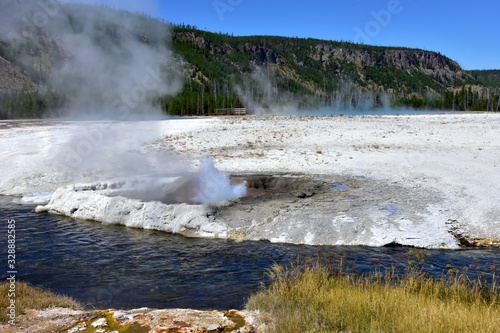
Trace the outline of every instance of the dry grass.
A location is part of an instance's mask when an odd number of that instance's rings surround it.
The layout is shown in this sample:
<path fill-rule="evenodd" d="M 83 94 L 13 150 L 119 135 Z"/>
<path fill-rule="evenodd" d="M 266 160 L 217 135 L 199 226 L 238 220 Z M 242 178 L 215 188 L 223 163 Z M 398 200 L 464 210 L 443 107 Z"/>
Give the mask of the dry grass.
<path fill-rule="evenodd" d="M 81 305 L 69 297 L 61 295 L 57 295 L 41 288 L 32 286 L 26 283 L 16 282 L 15 296 L 16 312 L 16 317 L 23 313 L 27 309 L 43 309 L 51 307 L 60 307 L 77 309 L 82 307 Z M 9 289 L 9 283 L 2 283 L 0 286 L 0 308 L 2 309 L 0 313 L 0 323 L 4 323 L 8 321 L 7 312 L 7 308 L 10 304 Z"/>
<path fill-rule="evenodd" d="M 316 263 L 307 267 L 285 269 L 279 266 L 274 266 L 269 273 L 272 280 L 270 287 L 251 297 L 247 304 L 247 309 L 256 309 L 270 313 L 273 320 L 271 324 L 275 332 L 500 332 L 500 305 L 498 286 L 494 283 L 487 288 L 480 283 L 473 283 L 462 274 L 452 274 L 446 279 L 431 278 L 418 269 L 410 268 L 404 277 L 396 278 L 392 273 L 382 278 L 380 274 L 362 275 L 343 274 L 342 270 L 332 270 L 330 266 Z"/>

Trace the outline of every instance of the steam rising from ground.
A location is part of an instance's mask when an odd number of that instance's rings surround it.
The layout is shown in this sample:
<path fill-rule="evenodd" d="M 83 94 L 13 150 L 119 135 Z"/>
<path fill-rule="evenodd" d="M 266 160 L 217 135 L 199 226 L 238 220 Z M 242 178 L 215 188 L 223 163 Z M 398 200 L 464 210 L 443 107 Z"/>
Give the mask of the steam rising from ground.
<path fill-rule="evenodd" d="M 228 176 L 216 169 L 211 158 L 202 158 L 198 170 L 194 171 L 187 157 L 181 157 L 163 148 L 155 147 L 151 140 L 151 128 L 155 127 L 154 135 L 168 129 L 169 124 L 178 120 L 160 122 L 156 121 L 93 123 L 89 123 L 80 129 L 82 133 L 72 138 L 69 142 L 65 142 L 57 151 L 56 160 L 63 162 L 57 166 L 64 172 L 71 174 L 77 171 L 77 181 L 90 182 L 98 179 L 103 180 L 103 175 L 114 184 L 120 188 L 121 194 L 145 200 L 154 200 L 169 203 L 190 203 L 194 204 L 209 203 L 246 196 L 246 184 L 231 185 Z M 135 124 L 136 128 L 132 136 L 130 133 Z"/>
<path fill-rule="evenodd" d="M 182 83 L 179 74 L 172 70 L 175 61 L 171 51 L 166 48 L 166 43 L 170 43 L 171 33 L 167 26 L 158 22 L 158 26 L 140 16 L 107 10 L 94 10 L 85 17 L 81 18 L 78 27 L 72 27 L 70 20 L 72 7 L 68 7 L 67 19 L 59 29 L 64 32 L 60 37 L 65 49 L 71 54 L 51 75 L 50 82 L 52 88 L 66 96 L 71 96 L 71 102 L 68 108 L 70 117 L 81 117 L 82 113 L 128 120 L 138 117 L 147 117 L 160 116 L 160 112 L 151 106 L 153 99 L 162 95 L 173 95 L 180 91 Z"/>
<path fill-rule="evenodd" d="M 246 195 L 246 184 L 242 183 L 234 185 L 230 184 L 228 176 L 218 171 L 215 167 L 211 158 L 203 157 L 200 162 L 199 172 L 188 174 L 185 172 L 176 173 L 150 174 L 144 176 L 128 178 L 121 186 L 122 195 L 134 198 L 135 197 L 145 200 L 149 200 L 160 201 L 166 203 L 178 203 L 205 204 L 217 202 L 225 200 L 238 198 Z"/>
<path fill-rule="evenodd" d="M 0 26 L 1 39 L 13 42 L 29 40 L 34 41 L 38 38 L 50 40 L 62 50 L 64 55 L 58 62 L 54 63 L 47 82 L 50 89 L 67 98 L 67 102 L 63 110 L 50 110 L 49 117 L 59 116 L 66 120 L 93 120 L 74 125 L 71 131 L 60 137 L 51 136 L 41 167 L 17 171 L 23 174 L 58 174 L 59 181 L 92 181 L 125 177 L 145 180 L 142 184 L 135 183 L 146 199 L 154 193 L 165 192 L 166 180 L 175 177 L 184 177 L 183 185 L 195 184 L 189 188 L 195 191 L 184 201 L 204 203 L 244 195 L 241 185 L 233 188 L 225 175 L 217 171 L 210 160 L 203 160 L 198 173 L 193 172 L 189 162 L 164 149 L 148 149 L 143 145 L 165 135 L 165 123 L 155 122 L 135 127 L 130 124 L 115 122 L 143 119 L 156 119 L 164 117 L 160 109 L 153 106 L 157 97 L 177 94 L 182 86 L 181 74 L 175 70 L 176 60 L 168 46 L 171 41 L 171 31 L 166 24 L 136 14 L 95 6 L 72 4 L 63 4 L 53 0 L 20 2 L 7 0 L 7 5 L 2 7 L 2 18 L 8 17 L 9 26 Z M 30 26 L 25 23 L 41 13 L 47 17 L 46 21 Z"/>
<path fill-rule="evenodd" d="M 380 89 L 364 89 L 357 86 L 350 80 L 343 81 L 339 89 L 334 91 L 328 96 L 323 92 L 319 92 L 315 95 L 294 94 L 289 91 L 283 91 L 283 87 L 278 88 L 277 70 L 272 67 L 261 67 L 255 66 L 253 72 L 241 82 L 233 83 L 238 96 L 251 113 L 259 115 L 263 114 L 282 115 L 328 115 L 356 113 L 362 114 L 367 113 L 389 113 L 398 113 L 403 108 L 390 108 L 394 96 Z"/>
<path fill-rule="evenodd" d="M 280 93 L 276 83 L 275 74 L 271 68 L 263 67 L 256 67 L 248 79 L 241 84 L 235 84 L 235 89 L 239 97 L 243 102 L 246 107 L 253 111 L 251 112 L 258 115 L 264 114 L 285 115 L 290 115 L 297 114 L 298 104 L 293 95 L 289 93 Z"/>

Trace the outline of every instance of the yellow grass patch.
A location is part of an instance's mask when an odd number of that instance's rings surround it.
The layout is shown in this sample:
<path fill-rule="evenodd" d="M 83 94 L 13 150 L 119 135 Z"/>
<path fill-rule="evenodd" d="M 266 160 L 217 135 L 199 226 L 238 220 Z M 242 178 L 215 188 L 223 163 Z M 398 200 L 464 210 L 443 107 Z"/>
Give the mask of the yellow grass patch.
<path fill-rule="evenodd" d="M 13 292 L 9 292 L 10 288 L 10 283 L 4 283 L 0 284 L 0 323 L 6 323 L 9 319 L 7 315 L 7 309 L 10 304 L 11 299 L 15 299 L 16 316 L 20 315 L 27 309 L 43 309 L 51 307 L 60 307 L 77 309 L 81 307 L 80 304 L 69 297 L 61 295 L 57 295 L 51 292 L 41 288 L 32 286 L 26 283 L 16 282 L 15 285 L 15 297 L 8 297 Z"/>
<path fill-rule="evenodd" d="M 485 288 L 453 275 L 448 279 L 440 280 L 429 277 L 416 270 L 410 270 L 402 279 L 391 275 L 383 277 L 377 274 L 358 276 L 335 272 L 320 264 L 316 264 L 310 267 L 286 269 L 280 266 L 274 266 L 270 271 L 271 285 L 250 298 L 247 304 L 247 309 L 264 311 L 271 314 L 273 332 L 469 332 L 500 332 L 500 302 L 498 296 L 498 287 L 494 282 L 490 287 Z"/>

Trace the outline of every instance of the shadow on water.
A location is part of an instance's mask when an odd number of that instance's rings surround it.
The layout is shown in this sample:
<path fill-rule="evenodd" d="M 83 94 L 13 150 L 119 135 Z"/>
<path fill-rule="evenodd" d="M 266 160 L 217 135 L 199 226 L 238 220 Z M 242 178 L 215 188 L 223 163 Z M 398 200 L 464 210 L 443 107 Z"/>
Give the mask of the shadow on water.
<path fill-rule="evenodd" d="M 371 271 L 378 267 L 387 268 L 398 262 L 403 270 L 402 258 L 411 250 L 405 247 L 393 248 L 376 248 L 357 246 L 346 247 L 332 246 L 310 246 L 261 242 L 239 242 L 220 240 L 191 238 L 160 232 L 109 225 L 32 212 L 34 207 L 12 203 L 12 198 L 0 197 L 1 241 L 2 254 L 6 252 L 7 219 L 16 219 L 16 253 L 18 276 L 21 280 L 71 296 L 90 307 L 127 309 L 140 307 L 169 308 L 178 307 L 204 309 L 219 309 L 242 308 L 247 298 L 258 289 L 260 284 L 266 281 L 266 270 L 274 263 L 288 265 L 299 256 L 313 256 L 321 251 L 323 256 L 346 256 L 359 272 Z M 438 275 L 444 271 L 449 262 L 458 267 L 469 265 L 477 257 L 481 264 L 498 259 L 500 253 L 499 249 L 472 249 L 455 251 L 447 250 L 425 250 L 432 255 L 428 263 L 435 265 L 431 273 Z M 5 279 L 5 269 L 0 278 Z"/>

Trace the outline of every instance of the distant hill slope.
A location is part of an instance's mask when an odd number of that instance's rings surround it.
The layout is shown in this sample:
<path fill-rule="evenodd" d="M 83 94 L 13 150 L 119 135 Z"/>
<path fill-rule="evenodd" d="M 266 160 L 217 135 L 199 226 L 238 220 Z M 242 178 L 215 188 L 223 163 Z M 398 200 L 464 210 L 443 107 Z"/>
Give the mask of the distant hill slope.
<path fill-rule="evenodd" d="M 500 70 L 469 70 L 471 71 L 466 71 L 470 74 L 482 84 L 486 86 L 500 87 Z"/>
<path fill-rule="evenodd" d="M 23 74 L 8 61 L 1 57 L 0 58 L 0 93 L 12 93 L 16 94 L 25 93 L 29 93 L 33 92 L 37 90 L 37 86 L 30 77 Z"/>
<path fill-rule="evenodd" d="M 161 95 L 150 101 L 170 114 L 207 114 L 218 108 L 245 106 L 267 110 L 285 106 L 308 109 L 324 106 L 336 108 L 368 108 L 380 106 L 402 106 L 462 110 L 486 110 L 495 111 L 500 108 L 498 101 L 500 82 L 500 71 L 464 71 L 457 62 L 436 52 L 398 47 L 381 47 L 343 42 L 272 36 L 255 36 L 239 37 L 203 31 L 191 26 L 174 26 L 143 15 L 97 6 L 60 3 L 61 8 L 48 24 L 58 28 L 51 33 L 41 29 L 35 29 L 30 37 L 13 40 L 0 39 L 0 88 L 0 117 L 15 114 L 18 108 L 37 108 L 37 115 L 45 109 L 62 107 L 68 97 L 52 89 L 49 78 L 53 70 L 63 68 L 68 61 L 86 50 L 69 50 L 58 34 L 85 33 L 82 29 L 83 23 L 111 15 L 119 17 L 121 22 L 135 22 L 127 25 L 136 40 L 150 48 L 157 48 L 161 44 L 173 50 L 175 63 L 167 65 L 183 77 L 184 87 L 176 96 Z M 102 52 L 115 52 L 107 43 L 119 44 L 127 38 L 116 23 L 103 21 L 95 25 L 94 31 L 108 42 L 102 44 Z M 26 96 L 18 98 L 7 95 L 31 94 L 29 103 L 25 103 Z M 71 31 L 60 31 L 62 26 L 68 25 Z M 161 40 L 166 34 L 169 40 Z"/>
<path fill-rule="evenodd" d="M 219 69 L 219 75 L 224 77 L 227 71 L 246 73 L 251 72 L 255 66 L 270 65 L 280 69 L 279 76 L 286 75 L 314 92 L 326 92 L 337 84 L 350 79 L 361 87 L 373 84 L 395 89 L 406 88 L 413 92 L 425 87 L 438 91 L 474 78 L 470 75 L 463 72 L 458 63 L 438 53 L 416 49 L 385 47 L 378 47 L 342 42 L 269 36 L 234 37 L 192 29 L 176 27 L 175 31 L 174 46 L 190 63 L 198 68 L 208 61 Z"/>
<path fill-rule="evenodd" d="M 457 62 L 436 52 L 415 49 L 391 47 L 381 47 L 342 42 L 272 36 L 259 36 L 237 37 L 203 31 L 187 26 L 175 26 L 173 46 L 175 51 L 187 60 L 186 76 L 190 77 L 189 92 L 185 89 L 183 98 L 177 101 L 176 108 L 180 103 L 187 112 L 198 110 L 199 88 L 193 83 L 199 83 L 216 94 L 230 86 L 235 88 L 237 97 L 246 105 L 279 105 L 292 101 L 297 107 L 308 108 L 323 105 L 339 108 L 363 108 L 381 106 L 408 106 L 420 108 L 433 108 L 463 110 L 498 110 L 499 84 L 491 84 L 483 91 L 484 82 L 472 71 L 464 71 Z M 466 87 L 475 86 L 472 96 L 468 96 Z"/>

